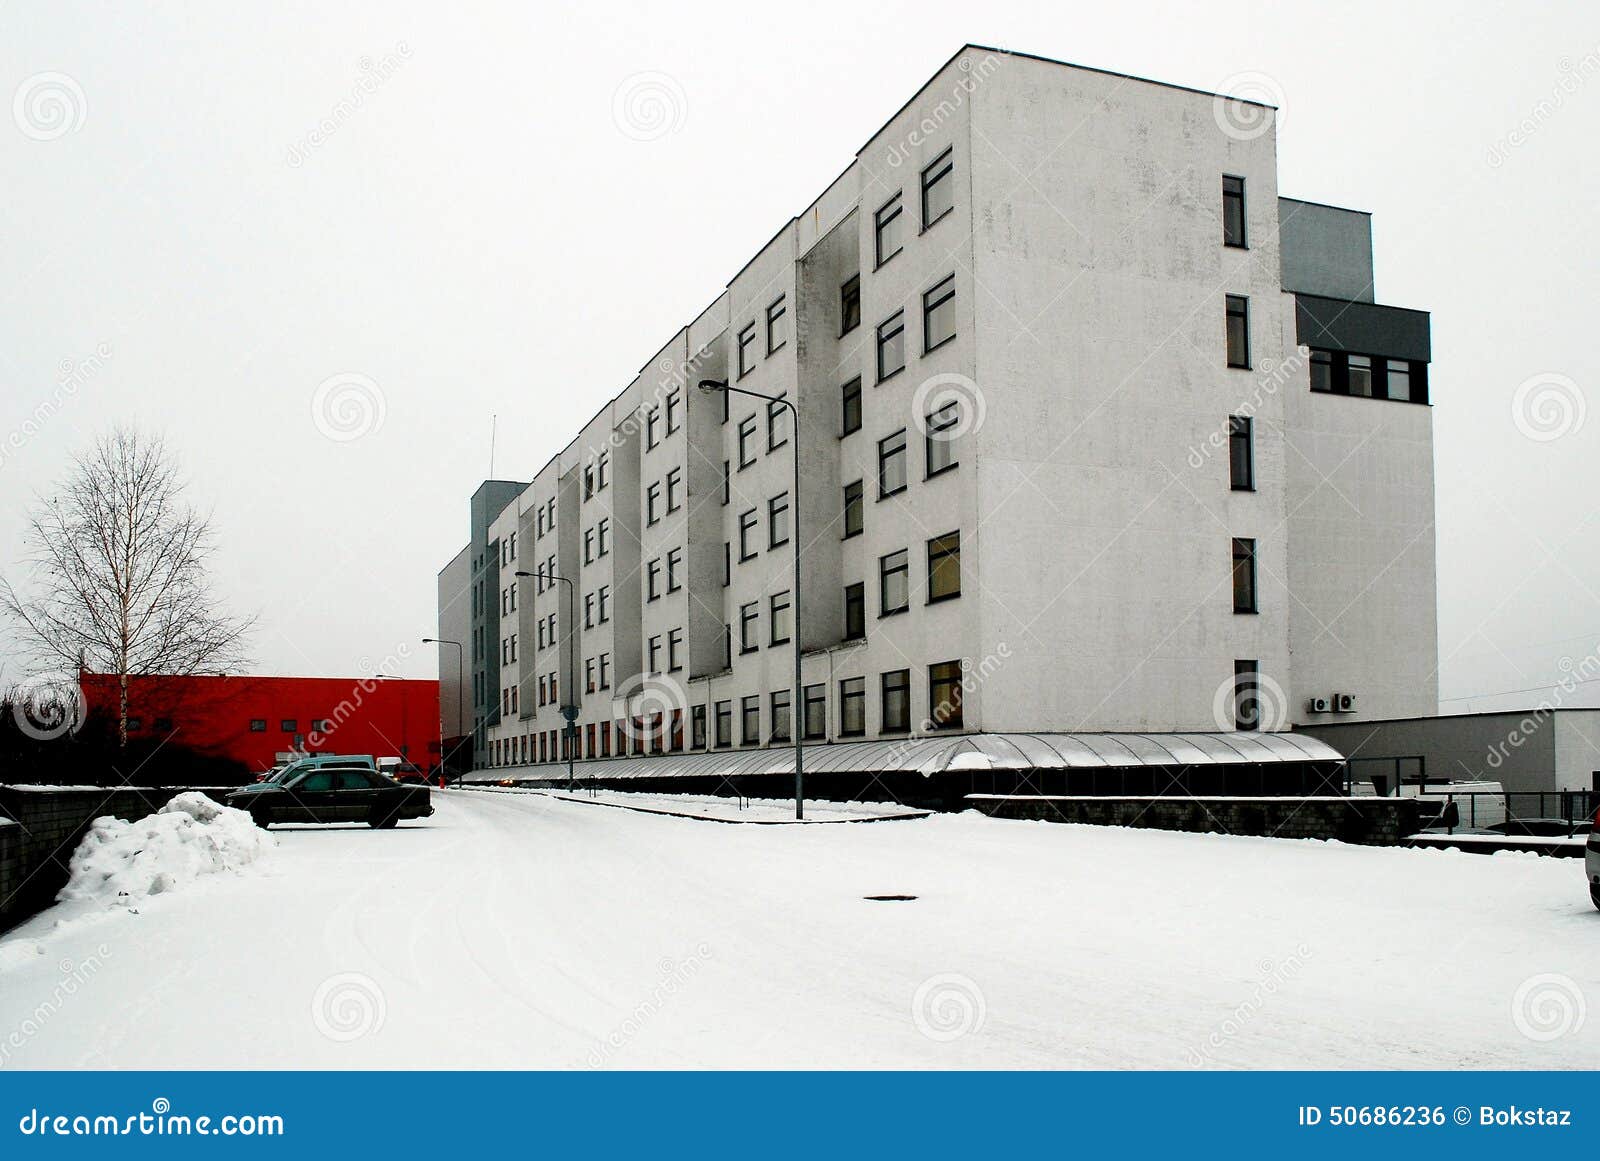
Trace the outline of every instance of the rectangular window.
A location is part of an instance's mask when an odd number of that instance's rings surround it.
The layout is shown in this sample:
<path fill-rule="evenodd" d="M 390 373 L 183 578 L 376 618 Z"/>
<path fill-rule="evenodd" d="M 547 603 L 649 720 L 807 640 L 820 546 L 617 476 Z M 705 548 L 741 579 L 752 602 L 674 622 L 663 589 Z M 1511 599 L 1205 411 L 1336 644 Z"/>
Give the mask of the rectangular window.
<path fill-rule="evenodd" d="M 768 450 L 772 451 L 788 443 L 789 433 L 788 429 L 790 414 L 788 408 L 780 403 L 774 402 L 768 405 L 767 414 Z"/>
<path fill-rule="evenodd" d="M 898 311 L 878 326 L 876 350 L 877 381 L 882 382 L 903 370 L 906 363 L 904 344 L 904 311 Z"/>
<path fill-rule="evenodd" d="M 667 638 L 667 645 L 668 667 L 669 672 L 677 672 L 683 669 L 682 649 L 683 645 L 683 630 L 679 628 L 674 628 L 669 631 Z"/>
<path fill-rule="evenodd" d="M 1259 691 L 1259 673 L 1257 660 L 1236 660 L 1234 679 L 1234 723 L 1236 731 L 1257 731 L 1261 725 L 1261 709 Z"/>
<path fill-rule="evenodd" d="M 759 726 L 759 695 L 749 695 L 742 698 L 741 705 L 741 745 L 759 745 L 761 741 Z"/>
<path fill-rule="evenodd" d="M 703 704 L 691 707 L 691 748 L 697 750 L 705 750 L 707 743 L 707 707 Z"/>
<path fill-rule="evenodd" d="M 863 582 L 856 582 L 844 587 L 844 640 L 857 640 L 865 637 L 866 629 L 866 608 Z"/>
<path fill-rule="evenodd" d="M 847 436 L 859 430 L 862 425 L 862 389 L 861 378 L 857 376 L 841 386 L 841 436 Z"/>
<path fill-rule="evenodd" d="M 792 629 L 790 624 L 791 602 L 790 592 L 786 590 L 771 596 L 769 604 L 769 623 L 770 643 L 775 646 L 787 643 L 791 640 Z"/>
<path fill-rule="evenodd" d="M 756 336 L 756 323 L 751 323 L 739 332 L 737 339 L 737 363 L 738 377 L 742 378 L 753 369 L 753 346 Z"/>
<path fill-rule="evenodd" d="M 1352 354 L 1347 356 L 1348 369 L 1347 373 L 1348 393 L 1353 396 L 1369 397 L 1373 396 L 1373 369 L 1372 360 L 1369 356 Z"/>
<path fill-rule="evenodd" d="M 903 249 L 902 230 L 902 194 L 897 192 L 878 209 L 875 215 L 875 265 L 881 267 Z"/>
<path fill-rule="evenodd" d="M 907 485 L 906 449 L 907 445 L 906 433 L 904 429 L 880 441 L 878 447 L 878 490 L 880 500 L 904 490 Z"/>
<path fill-rule="evenodd" d="M 1225 175 L 1222 179 L 1223 236 L 1225 246 L 1246 248 L 1245 178 Z"/>
<path fill-rule="evenodd" d="M 610 653 L 602 653 L 599 658 L 599 690 L 606 690 L 610 688 Z"/>
<path fill-rule="evenodd" d="M 863 481 L 859 480 L 845 486 L 843 490 L 843 520 L 844 526 L 843 539 L 861 534 L 864 527 Z"/>
<path fill-rule="evenodd" d="M 958 597 L 961 592 L 961 578 L 960 565 L 961 553 L 959 532 L 953 532 L 927 541 L 928 565 L 928 603 Z"/>
<path fill-rule="evenodd" d="M 657 481 L 648 485 L 646 497 L 646 524 L 653 524 L 659 521 L 658 509 L 661 496 L 661 483 Z"/>
<path fill-rule="evenodd" d="M 771 355 L 787 344 L 786 296 L 780 296 L 766 310 L 767 356 Z"/>
<path fill-rule="evenodd" d="M 659 659 L 662 643 L 661 635 L 656 635 L 649 638 L 648 643 L 648 662 L 647 673 L 656 674 L 660 672 Z"/>
<path fill-rule="evenodd" d="M 1231 368 L 1250 369 L 1249 346 L 1248 300 L 1245 296 L 1227 295 L 1225 299 L 1226 323 L 1226 350 L 1227 366 Z"/>
<path fill-rule="evenodd" d="M 1255 487 L 1253 456 L 1253 421 L 1251 417 L 1229 416 L 1230 482 L 1233 491 L 1253 491 Z"/>
<path fill-rule="evenodd" d="M 610 593 L 609 585 L 599 587 L 597 594 L 597 622 L 603 624 L 609 622 L 609 614 L 608 605 Z"/>
<path fill-rule="evenodd" d="M 924 417 L 926 475 L 930 478 L 958 466 L 956 442 L 960 431 L 961 419 L 961 404 L 952 399 Z"/>
<path fill-rule="evenodd" d="M 592 563 L 594 556 L 594 540 L 595 530 L 592 528 L 585 531 L 584 538 L 584 564 Z"/>
<path fill-rule="evenodd" d="M 681 389 L 675 387 L 667 395 L 665 399 L 665 409 L 666 431 L 668 435 L 675 433 L 681 425 L 680 407 L 681 403 Z"/>
<path fill-rule="evenodd" d="M 727 588 L 731 583 L 731 542 L 724 541 L 724 562 L 722 586 Z"/>
<path fill-rule="evenodd" d="M 653 601 L 660 598 L 660 580 L 662 568 L 661 562 L 659 558 L 648 562 L 646 570 L 647 574 L 646 597 L 647 601 Z"/>
<path fill-rule="evenodd" d="M 774 549 L 788 542 L 790 538 L 789 519 L 789 494 L 785 492 L 770 499 L 768 505 L 769 537 L 769 549 Z"/>
<path fill-rule="evenodd" d="M 929 666 L 929 723 L 933 729 L 963 729 L 963 695 L 961 662 L 957 661 L 948 661 Z"/>
<path fill-rule="evenodd" d="M 1332 353 L 1326 350 L 1313 349 L 1311 354 L 1310 373 L 1310 389 L 1314 392 L 1331 393 L 1334 387 Z"/>
<path fill-rule="evenodd" d="M 669 514 L 678 510 L 682 507 L 682 467 L 676 467 L 668 471 L 665 480 L 665 488 L 666 510 Z"/>
<path fill-rule="evenodd" d="M 1247 538 L 1233 538 L 1232 543 L 1233 599 L 1235 613 L 1257 613 L 1256 540 Z"/>
<path fill-rule="evenodd" d="M 595 676 L 595 661 L 592 657 L 585 660 L 585 675 L 586 691 L 590 693 L 596 692 L 597 688 Z"/>
<path fill-rule="evenodd" d="M 652 406 L 647 409 L 645 415 L 645 434 L 646 450 L 653 450 L 659 443 L 658 425 L 659 419 L 659 408 Z"/>
<path fill-rule="evenodd" d="M 771 731 L 769 742 L 774 744 L 790 742 L 790 709 L 792 690 L 774 691 L 770 697 L 770 717 Z"/>
<path fill-rule="evenodd" d="M 804 687 L 803 724 L 803 739 L 812 740 L 824 738 L 826 734 L 826 708 L 825 687 L 822 683 Z"/>
<path fill-rule="evenodd" d="M 923 318 L 924 354 L 928 353 L 954 339 L 956 332 L 954 274 L 941 281 L 923 294 Z"/>
<path fill-rule="evenodd" d="M 682 548 L 674 548 L 668 551 L 666 559 L 666 581 L 668 593 L 679 591 L 682 586 Z"/>
<path fill-rule="evenodd" d="M 729 699 L 715 703 L 715 746 L 724 748 L 732 745 L 732 704 Z"/>
<path fill-rule="evenodd" d="M 740 639 L 741 653 L 750 653 L 759 649 L 758 635 L 759 602 L 752 602 L 740 607 Z"/>
<path fill-rule="evenodd" d="M 297 730 L 297 719 L 282 719 L 280 722 L 280 732 L 294 734 Z"/>
<path fill-rule="evenodd" d="M 731 462 L 725 458 L 722 467 L 722 479 L 721 502 L 724 506 L 731 502 Z"/>
<path fill-rule="evenodd" d="M 739 526 L 740 560 L 745 561 L 754 557 L 758 553 L 754 546 L 756 541 L 755 536 L 757 521 L 757 513 L 754 508 L 740 514 Z"/>
<path fill-rule="evenodd" d="M 267 719 L 251 719 L 249 726 L 250 732 L 257 733 L 267 732 Z"/>
<path fill-rule="evenodd" d="M 866 710 L 865 677 L 843 679 L 840 683 L 840 736 L 861 736 L 865 734 L 866 724 Z"/>
<path fill-rule="evenodd" d="M 841 317 L 840 337 L 843 337 L 859 327 L 861 319 L 860 275 L 853 275 L 842 284 L 840 295 Z"/>
<path fill-rule="evenodd" d="M 953 209 L 954 186 L 952 150 L 948 148 L 921 172 L 921 186 L 922 229 L 926 230 Z"/>
<path fill-rule="evenodd" d="M 909 558 L 907 550 L 900 550 L 880 557 L 880 615 L 888 615 L 904 611 L 909 608 Z"/>
<path fill-rule="evenodd" d="M 1386 392 L 1388 400 L 1411 401 L 1412 397 L 1410 366 L 1409 362 L 1392 359 L 1386 359 Z"/>
<path fill-rule="evenodd" d="M 909 669 L 902 669 L 882 674 L 880 706 L 881 720 L 881 732 L 887 733 L 908 732 L 910 727 Z"/>
<path fill-rule="evenodd" d="M 738 465 L 741 470 L 751 465 L 755 460 L 754 443 L 756 432 L 756 421 L 755 416 L 751 415 L 740 421 L 737 431 L 738 457 Z"/>

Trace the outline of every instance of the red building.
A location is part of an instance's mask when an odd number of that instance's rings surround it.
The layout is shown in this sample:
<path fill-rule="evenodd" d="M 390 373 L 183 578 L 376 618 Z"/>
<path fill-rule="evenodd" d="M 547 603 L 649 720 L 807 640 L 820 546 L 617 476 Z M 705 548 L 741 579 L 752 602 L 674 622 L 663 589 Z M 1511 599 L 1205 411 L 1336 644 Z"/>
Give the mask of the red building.
<path fill-rule="evenodd" d="M 235 760 L 251 771 L 265 770 L 287 755 L 310 753 L 371 754 L 374 758 L 397 757 L 430 771 L 440 760 L 439 684 L 437 680 L 236 676 L 148 676 L 129 678 L 129 739 L 169 741 L 209 756 Z M 119 700 L 117 676 L 84 672 L 79 678 L 88 713 L 115 720 Z"/>

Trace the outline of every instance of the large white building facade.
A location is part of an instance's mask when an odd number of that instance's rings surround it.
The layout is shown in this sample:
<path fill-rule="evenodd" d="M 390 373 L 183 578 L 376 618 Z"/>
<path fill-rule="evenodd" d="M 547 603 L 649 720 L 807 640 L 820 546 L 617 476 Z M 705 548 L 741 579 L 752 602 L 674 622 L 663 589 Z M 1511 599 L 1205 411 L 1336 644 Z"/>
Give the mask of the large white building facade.
<path fill-rule="evenodd" d="M 1433 468 L 1427 314 L 1375 304 L 1368 216 L 1278 195 L 1274 110 L 1197 91 L 968 45 L 889 121 L 827 190 L 788 224 L 530 481 L 487 481 L 472 500 L 472 539 L 440 577 L 440 637 L 463 642 L 477 767 L 515 767 L 636 755 L 783 749 L 797 729 L 817 747 L 981 735 L 1286 735 L 1298 724 L 1431 714 L 1437 709 Z M 703 379 L 794 402 L 800 422 L 750 396 L 696 389 Z M 796 611 L 804 669 L 801 705 L 790 704 Z M 456 656 L 441 654 L 442 705 L 452 709 Z M 804 554 L 798 605 L 790 559 L 796 535 Z M 562 705 L 576 706 L 575 732 L 565 732 Z"/>

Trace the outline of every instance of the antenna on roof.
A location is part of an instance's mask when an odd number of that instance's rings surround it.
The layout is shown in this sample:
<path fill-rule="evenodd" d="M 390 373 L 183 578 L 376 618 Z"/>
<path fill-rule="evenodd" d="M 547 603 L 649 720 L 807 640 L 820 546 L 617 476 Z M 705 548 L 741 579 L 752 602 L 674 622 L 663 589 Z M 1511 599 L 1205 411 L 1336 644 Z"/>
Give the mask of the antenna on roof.
<path fill-rule="evenodd" d="M 488 479 L 495 479 L 494 468 L 496 435 L 497 425 L 497 415 L 492 413 L 491 418 L 491 430 L 490 453 L 489 468 Z"/>

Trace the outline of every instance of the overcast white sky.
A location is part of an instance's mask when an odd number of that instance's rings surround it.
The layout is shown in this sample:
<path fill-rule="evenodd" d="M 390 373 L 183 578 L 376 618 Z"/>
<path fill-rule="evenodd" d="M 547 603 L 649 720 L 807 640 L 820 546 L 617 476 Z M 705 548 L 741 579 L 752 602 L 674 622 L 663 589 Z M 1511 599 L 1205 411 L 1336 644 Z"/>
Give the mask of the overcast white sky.
<path fill-rule="evenodd" d="M 499 413 L 498 475 L 526 479 L 638 370 L 964 41 L 986 43 L 1211 90 L 1243 71 L 1265 74 L 1281 94 L 1281 192 L 1373 211 L 1379 301 L 1433 311 L 1442 698 L 1528 688 L 1507 697 L 1446 701 L 1447 710 L 1529 704 L 1600 644 L 1600 359 L 1593 337 L 1600 290 L 1595 203 L 1600 187 L 1600 8 L 1592 0 L 1530 4 L 1261 3 L 1193 4 L 813 3 L 764 9 L 752 4 L 291 3 L 163 4 L 14 0 L 0 12 L 0 433 L 16 433 L 57 391 L 61 365 L 101 358 L 55 415 L 0 460 L 0 569 L 15 571 L 24 503 L 60 475 L 70 455 L 111 422 L 131 419 L 166 431 L 221 532 L 219 583 L 236 605 L 262 615 L 254 652 L 264 673 L 433 675 L 434 573 L 467 538 L 467 496 L 489 467 L 490 414 Z M 353 442 L 327 438 L 312 419 L 317 385 L 338 374 L 366 375 L 383 393 L 382 427 Z M 1593 407 L 1559 439 L 1529 439 L 1512 418 L 1518 384 L 1538 375 L 1564 375 Z M 638 141 L 613 116 L 618 87 L 645 70 L 670 76 L 672 131 Z M 14 102 L 39 73 L 61 73 L 77 127 L 66 133 Z M 320 145 L 307 138 L 366 75 L 383 78 Z M 1564 702 L 1600 705 L 1600 684 Z"/>

